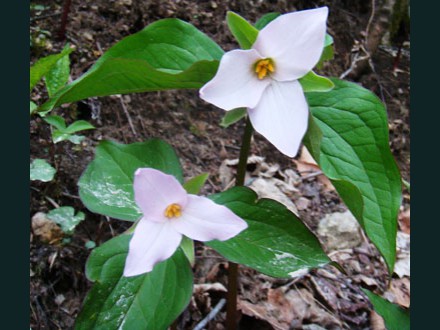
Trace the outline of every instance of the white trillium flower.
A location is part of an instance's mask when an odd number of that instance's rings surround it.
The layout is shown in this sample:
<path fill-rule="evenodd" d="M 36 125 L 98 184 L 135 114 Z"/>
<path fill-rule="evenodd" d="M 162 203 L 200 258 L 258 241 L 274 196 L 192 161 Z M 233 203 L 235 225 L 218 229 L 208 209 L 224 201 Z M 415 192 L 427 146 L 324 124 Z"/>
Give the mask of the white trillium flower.
<path fill-rule="evenodd" d="M 294 157 L 297 153 L 302 139 L 307 129 L 309 111 L 307 102 L 303 91 L 298 79 L 306 75 L 318 63 L 324 47 L 328 10 L 327 6 L 315 9 L 300 11 L 282 15 L 271 22 L 259 32 L 257 39 L 250 50 L 235 50 L 225 53 L 221 60 L 215 77 L 201 88 L 200 95 L 202 99 L 227 111 L 241 107 L 246 107 L 253 127 L 283 153 L 290 157 Z"/>
<path fill-rule="evenodd" d="M 247 223 L 226 207 L 217 204 L 205 197 L 188 194 L 179 182 L 172 176 L 151 168 L 142 168 L 135 171 L 134 184 L 134 197 L 143 214 L 143 216 L 136 227 L 130 243 L 124 270 L 124 276 L 134 276 L 151 271 L 155 264 L 172 256 L 180 244 L 183 235 L 195 240 L 206 241 L 217 239 L 222 241 L 232 238 L 248 227 Z"/>

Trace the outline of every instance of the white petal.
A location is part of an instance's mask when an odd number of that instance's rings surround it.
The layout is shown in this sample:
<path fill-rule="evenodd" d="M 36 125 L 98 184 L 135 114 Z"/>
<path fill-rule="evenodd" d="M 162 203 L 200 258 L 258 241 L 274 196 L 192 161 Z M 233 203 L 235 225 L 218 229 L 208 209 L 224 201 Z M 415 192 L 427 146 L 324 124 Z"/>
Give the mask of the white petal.
<path fill-rule="evenodd" d="M 135 172 L 134 183 L 134 190 L 135 200 L 142 212 L 144 216 L 150 220 L 157 221 L 167 221 L 164 212 L 169 205 L 175 203 L 183 207 L 187 204 L 187 193 L 178 181 L 172 176 L 151 168 L 140 168 Z"/>
<path fill-rule="evenodd" d="M 200 91 L 200 98 L 225 110 L 230 110 L 241 107 L 254 107 L 258 102 L 264 90 L 270 82 L 270 79 L 265 79 L 259 80 L 254 71 L 254 66 L 255 62 L 262 58 L 256 50 L 233 50 L 223 55 L 217 72 L 214 78 L 202 87 Z"/>
<path fill-rule="evenodd" d="M 129 250 L 126 261 L 124 271 L 124 277 L 133 276 L 149 272 L 153 269 L 154 265 L 172 256 L 179 245 L 181 241 L 182 235 L 174 230 L 169 222 L 158 223 L 142 218 L 135 229 L 134 234 L 129 245 Z"/>
<path fill-rule="evenodd" d="M 208 198 L 192 195 L 188 195 L 188 203 L 180 218 L 174 219 L 171 221 L 175 229 L 184 235 L 190 238 L 201 241 L 220 240 L 226 240 L 237 235 L 242 231 L 247 228 L 248 224 L 226 207 L 215 203 Z"/>
<path fill-rule="evenodd" d="M 328 13 L 328 7 L 322 7 L 315 9 L 300 11 L 282 15 L 271 22 L 260 32 L 252 48 L 257 50 L 262 56 L 272 58 L 275 65 L 275 71 L 271 76 L 278 81 L 296 80 L 308 73 L 318 62 L 323 50 L 326 31 L 326 21 Z"/>
<path fill-rule="evenodd" d="M 279 82 L 273 81 L 271 85 L 266 89 L 258 105 L 255 108 L 247 110 L 254 129 L 271 142 L 279 151 L 290 157 L 294 157 L 297 153 L 302 139 L 307 129 L 309 112 L 307 103 L 301 85 L 297 80 L 288 82 Z"/>

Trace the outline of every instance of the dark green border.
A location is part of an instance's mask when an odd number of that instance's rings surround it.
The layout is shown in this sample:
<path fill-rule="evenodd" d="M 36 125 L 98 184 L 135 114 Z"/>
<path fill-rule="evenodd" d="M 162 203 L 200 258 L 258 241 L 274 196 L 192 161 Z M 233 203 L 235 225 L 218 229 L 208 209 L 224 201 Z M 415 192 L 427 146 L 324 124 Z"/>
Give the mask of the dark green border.
<path fill-rule="evenodd" d="M 1 115 L 2 128 L 1 133 L 2 151 L 1 156 L 2 172 L 2 207 L 1 248 L 2 302 L 1 311 L 2 327 L 13 329 L 29 329 L 29 239 L 30 235 L 29 200 L 29 117 L 28 113 L 29 85 L 29 2 L 15 1 L 2 2 L 2 16 L 0 29 L 2 33 L 1 42 L 1 74 L 2 80 Z"/>
<path fill-rule="evenodd" d="M 412 329 L 430 329 L 438 327 L 436 319 L 438 312 L 438 299 L 440 291 L 437 281 L 438 275 L 440 223 L 439 196 L 440 181 L 439 168 L 439 157 L 440 108 L 438 104 L 438 98 L 440 94 L 440 85 L 439 52 L 437 48 L 440 19 L 440 4 L 436 2 L 428 2 L 412 1 L 410 10 L 411 20 L 411 181 L 411 252 L 412 256 L 411 269 L 411 321 Z"/>

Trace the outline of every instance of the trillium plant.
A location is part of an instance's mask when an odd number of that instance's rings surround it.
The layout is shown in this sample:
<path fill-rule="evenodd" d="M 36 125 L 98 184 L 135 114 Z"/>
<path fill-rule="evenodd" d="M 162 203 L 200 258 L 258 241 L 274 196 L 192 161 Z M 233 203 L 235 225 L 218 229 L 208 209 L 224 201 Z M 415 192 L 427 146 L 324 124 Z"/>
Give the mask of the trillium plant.
<path fill-rule="evenodd" d="M 178 157 L 169 144 L 157 138 L 126 145 L 111 141 L 101 141 L 96 150 L 95 157 L 79 180 L 80 198 L 90 211 L 132 223 L 130 229 L 95 248 L 91 253 L 86 265 L 86 275 L 93 285 L 84 302 L 76 322 L 76 329 L 168 329 L 189 304 L 193 289 L 194 240 L 202 242 L 228 260 L 228 282 L 226 328 L 236 330 L 238 321 L 236 310 L 239 264 L 273 277 L 294 278 L 332 263 L 317 239 L 294 213 L 275 200 L 258 198 L 257 194 L 245 185 L 246 166 L 254 129 L 287 157 L 296 157 L 302 143 L 306 147 L 383 257 L 384 262 L 392 275 L 396 254 L 397 215 L 401 200 L 401 177 L 388 145 L 388 127 L 385 107 L 374 94 L 355 83 L 321 76 L 313 72 L 333 58 L 333 39 L 326 31 L 329 8 L 322 7 L 284 14 L 268 13 L 252 24 L 236 13 L 229 12 L 226 17 L 229 29 L 241 48 L 225 53 L 213 40 L 190 24 L 178 19 L 162 19 L 147 26 L 142 30 L 116 43 L 84 75 L 54 92 L 46 103 L 31 108 L 31 112 L 45 116 L 58 106 L 91 97 L 176 89 L 196 89 L 205 106 L 215 111 L 213 105 L 226 111 L 220 126 L 225 128 L 234 123 L 243 122 L 244 128 L 236 177 L 236 186 L 209 196 L 199 196 L 208 174 L 203 174 L 185 181 Z"/>

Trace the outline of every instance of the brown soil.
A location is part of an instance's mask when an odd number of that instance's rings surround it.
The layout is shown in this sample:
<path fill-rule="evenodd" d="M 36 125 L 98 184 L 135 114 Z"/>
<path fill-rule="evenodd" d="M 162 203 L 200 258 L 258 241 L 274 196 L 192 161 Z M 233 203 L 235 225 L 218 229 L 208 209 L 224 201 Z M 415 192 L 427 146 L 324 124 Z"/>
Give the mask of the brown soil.
<path fill-rule="evenodd" d="M 222 187 L 218 172 L 222 160 L 237 158 L 244 123 L 236 124 L 225 130 L 218 126 L 224 112 L 201 101 L 196 90 L 186 91 L 171 91 L 89 99 L 57 109 L 54 113 L 61 115 L 69 122 L 79 119 L 89 120 L 98 129 L 85 132 L 86 140 L 78 147 L 65 141 L 53 146 L 50 136 L 50 128 L 40 117 L 34 116 L 30 119 L 31 158 L 45 158 L 58 169 L 55 180 L 49 183 L 31 182 L 31 217 L 37 212 L 47 212 L 57 205 L 70 206 L 85 213 L 87 218 L 77 228 L 69 242 L 48 244 L 31 234 L 31 248 L 30 325 L 32 329 L 71 329 L 82 302 L 91 285 L 84 275 L 84 266 L 90 251 L 84 246 L 89 239 L 99 245 L 127 228 L 129 224 L 89 212 L 78 197 L 77 181 L 93 156 L 94 148 L 100 140 L 107 139 L 128 143 L 159 137 L 172 145 L 180 157 L 185 176 L 189 178 L 207 171 L 211 177 L 201 193 L 208 194 L 221 191 Z M 386 104 L 389 117 L 390 145 L 405 180 L 409 181 L 409 53 L 405 46 L 398 62 L 392 53 L 397 50 L 387 43 L 386 35 L 390 12 L 384 1 L 377 1 L 373 16 L 370 2 L 337 1 L 193 1 L 183 0 L 177 1 L 73 0 L 68 18 L 66 40 L 77 47 L 71 55 L 71 75 L 74 80 L 87 70 L 106 49 L 126 36 L 161 18 L 177 17 L 191 23 L 214 39 L 226 50 L 238 48 L 225 23 L 226 10 L 235 11 L 251 21 L 256 21 L 262 14 L 275 11 L 282 13 L 325 5 L 330 7 L 329 32 L 335 39 L 335 59 L 324 66 L 320 73 L 330 76 L 339 76 L 349 69 L 356 54 L 365 55 L 358 45 L 364 45 L 371 54 L 371 61 L 362 61 L 344 78 L 359 83 L 377 94 Z M 348 272 L 345 276 L 332 267 L 314 272 L 293 282 L 272 279 L 243 267 L 241 271 L 241 299 L 243 315 L 239 325 L 243 329 L 275 329 L 272 318 L 261 319 L 246 311 L 246 303 L 257 303 L 267 300 L 282 303 L 283 297 L 279 292 L 309 293 L 316 310 L 303 315 L 290 325 L 292 329 L 301 329 L 306 324 L 317 324 L 327 329 L 370 329 L 371 307 L 359 289 L 360 285 L 381 292 L 386 288 L 387 277 L 383 263 L 374 248 L 366 243 L 341 262 Z M 31 49 L 32 62 L 41 57 L 61 50 L 65 43 L 56 39 L 60 27 L 61 15 L 63 1 L 31 1 L 46 6 L 44 11 L 31 11 L 31 35 L 35 36 L 37 28 L 51 32 L 48 39 L 52 47 L 34 45 Z M 300 195 L 311 200 L 310 207 L 300 211 L 301 218 L 314 230 L 323 215 L 346 209 L 336 193 L 326 190 L 316 178 L 312 178 L 300 188 Z M 226 263 L 210 249 L 197 245 L 196 283 L 218 282 L 226 284 Z M 178 329 L 192 329 L 225 294 L 214 290 L 209 290 L 202 294 L 197 294 L 178 322 Z M 294 162 L 281 154 L 262 137 L 256 134 L 250 153 L 266 157 L 266 162 L 279 164 L 282 169 L 296 169 Z M 206 329 L 222 329 L 225 315 L 222 311 Z M 38 104 L 47 97 L 42 86 L 38 86 L 31 96 Z M 409 209 L 409 194 L 405 190 L 404 208 Z"/>

